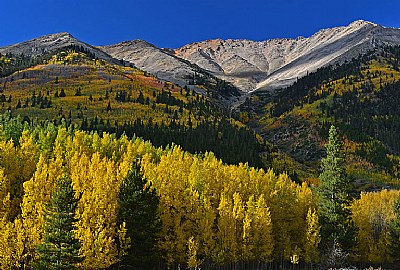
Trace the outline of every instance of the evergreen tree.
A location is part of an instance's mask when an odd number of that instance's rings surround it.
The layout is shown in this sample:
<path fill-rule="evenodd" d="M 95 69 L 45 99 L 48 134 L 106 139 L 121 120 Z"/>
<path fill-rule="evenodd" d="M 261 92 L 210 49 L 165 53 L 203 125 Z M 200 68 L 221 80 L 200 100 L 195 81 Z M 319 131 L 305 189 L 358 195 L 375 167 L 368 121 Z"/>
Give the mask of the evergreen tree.
<path fill-rule="evenodd" d="M 120 188 L 119 201 L 119 207 L 118 220 L 121 225 L 124 221 L 127 231 L 127 235 L 131 241 L 131 245 L 122 261 L 123 264 L 128 267 L 135 267 L 135 269 L 148 269 L 150 265 L 156 263 L 156 251 L 155 247 L 156 241 L 156 236 L 160 229 L 160 223 L 158 213 L 159 198 L 156 194 L 156 191 L 146 184 L 146 181 L 140 172 L 140 168 L 138 164 L 134 162 L 130 171 L 122 183 Z"/>
<path fill-rule="evenodd" d="M 329 140 L 326 146 L 326 157 L 321 160 L 322 172 L 319 177 L 321 182 L 318 188 L 319 201 L 321 220 L 322 249 L 323 254 L 327 257 L 323 260 L 332 266 L 338 266 L 343 263 L 346 258 L 349 251 L 354 243 L 355 232 L 354 227 L 351 222 L 351 213 L 349 208 L 351 201 L 350 195 L 351 188 L 351 184 L 350 180 L 346 174 L 344 155 L 342 151 L 343 144 L 339 139 L 336 128 L 332 125 L 329 131 Z"/>
<path fill-rule="evenodd" d="M 44 216 L 44 242 L 37 247 L 37 250 L 40 255 L 40 259 L 36 266 L 37 269 L 74 269 L 75 264 L 80 261 L 78 254 L 80 246 L 79 241 L 75 238 L 73 230 L 75 229 L 75 224 L 76 220 L 74 216 L 77 205 L 77 201 L 74 197 L 74 193 L 71 179 L 64 177 L 59 179 L 57 188 L 53 193 L 49 204 L 46 205 Z"/>
<path fill-rule="evenodd" d="M 65 93 L 64 89 L 61 89 L 60 94 L 59 92 L 59 97 L 66 97 L 66 93 Z"/>
<path fill-rule="evenodd" d="M 395 218 L 392 223 L 391 225 L 391 229 L 390 233 L 391 237 L 391 242 L 392 244 L 391 249 L 393 258 L 396 258 L 396 262 L 400 260 L 400 194 L 394 204 L 394 208 Z"/>

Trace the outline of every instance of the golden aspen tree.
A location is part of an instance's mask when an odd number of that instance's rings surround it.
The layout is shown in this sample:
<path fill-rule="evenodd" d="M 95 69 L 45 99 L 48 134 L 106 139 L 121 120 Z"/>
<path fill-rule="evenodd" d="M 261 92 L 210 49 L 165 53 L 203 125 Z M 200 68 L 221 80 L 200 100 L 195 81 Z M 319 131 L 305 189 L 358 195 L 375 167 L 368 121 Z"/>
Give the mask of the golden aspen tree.
<path fill-rule="evenodd" d="M 26 181 L 30 179 L 35 171 L 39 150 L 39 146 L 35 144 L 34 139 L 29 132 L 26 130 L 22 132 L 21 137 L 19 141 L 19 146 L 17 154 L 20 160 L 21 164 L 20 169 L 20 173 L 22 181 Z"/>
<path fill-rule="evenodd" d="M 256 203 L 255 212 L 254 210 L 253 227 L 254 232 L 253 234 L 254 258 L 262 262 L 267 262 L 272 260 L 272 256 L 274 249 L 273 230 L 270 210 L 266 203 L 263 195 L 260 195 Z"/>
<path fill-rule="evenodd" d="M 235 233 L 235 241 L 231 246 L 231 251 L 233 255 L 233 260 L 231 261 L 235 262 L 240 261 L 242 256 L 241 251 L 242 243 L 242 239 L 243 231 L 242 233 L 243 225 L 243 220 L 245 215 L 245 211 L 242 199 L 239 193 L 234 193 L 233 196 L 233 207 L 232 211 L 233 213 L 234 225 L 233 229 Z"/>
<path fill-rule="evenodd" d="M 125 256 L 128 255 L 128 251 L 131 246 L 132 243 L 130 238 L 129 238 L 127 234 L 126 223 L 124 222 L 119 226 L 118 233 L 118 243 L 120 244 L 118 248 L 118 257 L 119 261 L 122 261 Z"/>
<path fill-rule="evenodd" d="M 4 220 L 0 220 L 0 269 L 15 269 L 20 268 L 22 264 L 23 258 L 25 240 L 24 238 L 22 224 L 18 218 L 14 222 L 10 222 L 3 219 Z"/>
<path fill-rule="evenodd" d="M 43 216 L 44 204 L 48 202 L 50 199 L 51 194 L 55 186 L 55 180 L 62 175 L 63 171 L 59 169 L 62 167 L 62 160 L 59 158 L 55 158 L 55 160 L 48 162 L 42 154 L 36 167 L 37 168 L 32 178 L 24 183 L 24 195 L 21 207 L 22 211 L 22 220 L 25 233 L 27 237 L 26 241 L 25 256 L 34 260 L 36 259 L 36 254 L 35 250 L 37 245 L 41 242 L 43 235 L 42 225 L 43 223 Z"/>
<path fill-rule="evenodd" d="M 193 220 L 196 215 L 199 196 L 197 192 L 191 188 L 188 179 L 190 173 L 190 169 L 194 159 L 193 155 L 185 154 L 179 147 L 175 147 L 161 157 L 159 164 L 150 166 L 145 168 L 144 175 L 156 190 L 160 198 L 160 217 L 163 225 L 158 245 L 162 254 L 169 264 L 176 263 L 186 264 L 186 260 L 187 240 L 192 234 L 197 222 Z"/>
<path fill-rule="evenodd" d="M 317 262 L 319 253 L 318 250 L 318 246 L 321 240 L 320 233 L 320 226 L 318 220 L 318 216 L 315 210 L 311 208 L 309 208 L 307 212 L 306 223 L 307 224 L 306 229 L 306 241 L 304 245 L 304 259 L 306 263 L 308 263 Z"/>
<path fill-rule="evenodd" d="M 297 242 L 303 239 L 293 237 L 300 232 L 296 231 L 299 222 L 302 222 L 302 215 L 299 215 L 296 208 L 296 184 L 290 181 L 286 173 L 275 177 L 274 186 L 270 194 L 270 200 L 269 205 L 271 205 L 271 217 L 273 221 L 273 230 L 275 251 L 274 254 L 276 259 L 281 258 L 289 261 L 292 254 L 292 247 L 294 247 Z M 273 178 L 272 174 L 270 177 Z"/>
<path fill-rule="evenodd" d="M 199 269 L 199 264 L 200 266 L 201 262 L 198 257 L 199 242 L 192 236 L 188 239 L 187 245 L 188 247 L 188 253 L 187 266 L 189 269 L 193 269 L 195 270 Z"/>
<path fill-rule="evenodd" d="M 8 141 L 0 141 L 0 165 L 3 172 L 1 191 L 2 194 L 0 196 L 4 199 L 9 192 L 9 209 L 7 210 L 9 219 L 12 219 L 17 216 L 20 212 L 20 206 L 22 194 L 21 189 L 22 183 L 20 175 L 20 162 L 17 153 L 17 149 L 11 139 Z"/>
<path fill-rule="evenodd" d="M 81 265 L 86 269 L 101 268 L 105 268 L 115 264 L 118 260 L 118 248 L 115 241 L 118 237 L 118 229 L 116 226 L 116 220 L 118 196 L 118 188 L 121 180 L 116 177 L 117 168 L 113 162 L 101 158 L 99 153 L 94 153 L 89 164 L 80 164 L 80 166 L 87 166 L 88 185 L 84 185 L 83 190 L 79 190 L 81 193 L 81 198 L 78 204 L 77 211 L 77 236 L 81 242 L 81 255 L 85 258 Z M 75 182 L 74 176 L 72 181 Z"/>
<path fill-rule="evenodd" d="M 10 214 L 11 209 L 10 192 L 10 182 L 8 178 L 4 175 L 4 171 L 1 167 L 0 169 L 0 204 L 1 202 L 0 209 L 0 220 L 3 220 L 3 218 L 6 222 L 9 218 L 11 213 Z M 1 229 L 3 227 L 0 227 L 0 231 Z"/>
<path fill-rule="evenodd" d="M 219 216 L 218 220 L 217 247 L 217 256 L 215 259 L 216 262 L 220 264 L 227 262 L 234 262 L 237 248 L 235 225 L 235 220 L 233 214 L 233 205 L 232 200 L 228 198 L 224 193 L 220 197 L 220 202 L 218 208 L 218 212 Z"/>
<path fill-rule="evenodd" d="M 249 200 L 247 202 L 246 212 L 243 221 L 243 228 L 242 239 L 243 243 L 242 248 L 242 259 L 245 261 L 250 261 L 255 259 L 254 247 L 254 241 L 255 239 L 253 229 L 254 224 L 253 223 L 253 219 L 255 214 L 255 210 L 256 206 L 255 205 L 254 196 L 250 196 Z"/>
<path fill-rule="evenodd" d="M 217 159 L 212 152 L 205 153 L 204 159 L 197 159 L 198 168 L 196 173 L 197 173 L 199 178 L 202 178 L 204 182 L 202 195 L 210 199 L 210 203 L 217 208 L 219 203 L 219 197 L 223 190 L 226 178 L 225 173 L 225 165 L 223 165 L 222 161 Z"/>
<path fill-rule="evenodd" d="M 200 241 L 200 246 L 202 250 L 205 257 L 209 259 L 213 257 L 215 249 L 216 241 L 216 232 L 215 223 L 217 215 L 216 210 L 213 205 L 211 205 L 210 199 L 203 196 L 202 201 L 199 219 L 198 220 L 198 229 Z"/>
<path fill-rule="evenodd" d="M 1 219 L 0 222 L 0 267 L 3 269 L 12 269 L 14 266 L 14 262 L 13 255 L 14 245 L 13 240 L 15 239 L 14 232 L 13 223 L 11 222 L 6 221 L 5 219 Z"/>

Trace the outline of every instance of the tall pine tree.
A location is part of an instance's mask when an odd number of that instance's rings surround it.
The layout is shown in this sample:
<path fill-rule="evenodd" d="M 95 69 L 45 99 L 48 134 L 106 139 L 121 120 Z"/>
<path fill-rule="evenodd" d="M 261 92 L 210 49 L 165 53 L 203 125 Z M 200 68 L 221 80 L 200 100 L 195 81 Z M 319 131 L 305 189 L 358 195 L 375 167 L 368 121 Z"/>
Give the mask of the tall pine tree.
<path fill-rule="evenodd" d="M 127 255 L 123 258 L 122 263 L 124 267 L 136 269 L 150 269 L 152 265 L 157 264 L 156 237 L 160 229 L 160 221 L 158 211 L 159 199 L 155 190 L 148 185 L 146 185 L 146 181 L 140 171 L 140 167 L 137 162 L 134 162 L 127 176 L 121 184 L 119 198 L 119 208 L 118 219 L 120 224 L 125 223 L 126 234 L 130 239 L 131 244 L 130 248 L 126 251 Z"/>
<path fill-rule="evenodd" d="M 75 218 L 75 210 L 77 206 L 77 201 L 74 197 L 74 193 L 71 179 L 67 177 L 63 177 L 58 180 L 58 186 L 52 194 L 51 200 L 46 206 L 44 214 L 44 242 L 37 247 L 37 250 L 40 255 L 40 259 L 36 266 L 37 269 L 55 269 L 59 270 L 64 269 L 74 269 L 76 264 L 80 261 L 79 252 L 80 245 L 79 241 L 75 238 L 74 233 L 76 219 Z"/>
<path fill-rule="evenodd" d="M 392 246 L 391 247 L 392 255 L 396 262 L 400 262 L 400 194 L 395 202 L 393 210 L 394 210 L 395 218 L 392 223 L 391 226 L 390 237 L 391 235 L 391 242 Z"/>
<path fill-rule="evenodd" d="M 319 195 L 320 217 L 322 226 L 321 230 L 322 242 L 321 244 L 322 252 L 326 257 L 322 260 L 328 263 L 332 267 L 339 266 L 344 263 L 348 253 L 354 243 L 355 233 L 355 229 L 351 222 L 351 215 L 350 208 L 351 199 L 350 194 L 352 186 L 350 179 L 346 174 L 344 154 L 342 149 L 343 145 L 339 138 L 336 128 L 332 125 L 329 131 L 329 140 L 326 146 L 326 157 L 321 160 L 322 172 L 319 177 L 320 179 L 320 184 L 317 190 Z"/>

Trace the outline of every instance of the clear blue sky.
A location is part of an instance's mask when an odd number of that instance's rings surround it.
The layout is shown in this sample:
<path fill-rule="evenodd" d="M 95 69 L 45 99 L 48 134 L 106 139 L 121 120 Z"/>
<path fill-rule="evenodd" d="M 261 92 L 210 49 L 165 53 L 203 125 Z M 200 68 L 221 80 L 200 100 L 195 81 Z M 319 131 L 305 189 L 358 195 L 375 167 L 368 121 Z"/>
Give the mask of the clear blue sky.
<path fill-rule="evenodd" d="M 144 39 L 158 46 L 174 48 L 196 41 L 217 38 L 243 38 L 255 40 L 262 40 L 280 37 L 287 37 L 308 36 L 322 28 L 344 25 L 358 19 L 368 20 L 386 26 L 400 28 L 400 0 L 394 0 L 317 0 L 212 0 L 108 0 L 38 0 L 34 1 L 18 0 L 0 0 L 1 13 L 0 18 L 0 46 L 12 44 L 47 34 L 68 31 L 77 38 L 88 43 L 99 45 L 111 44 L 133 39 Z"/>

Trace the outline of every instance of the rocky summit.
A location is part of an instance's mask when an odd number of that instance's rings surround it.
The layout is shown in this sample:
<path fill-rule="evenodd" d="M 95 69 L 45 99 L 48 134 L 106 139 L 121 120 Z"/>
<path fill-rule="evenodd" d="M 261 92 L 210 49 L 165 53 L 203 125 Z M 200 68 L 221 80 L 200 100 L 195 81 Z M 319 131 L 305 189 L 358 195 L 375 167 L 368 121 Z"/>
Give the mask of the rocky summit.
<path fill-rule="evenodd" d="M 333 64 L 342 63 L 370 50 L 379 45 L 386 44 L 391 45 L 400 43 L 400 30 L 381 26 L 370 22 L 360 20 L 352 23 L 347 26 L 321 30 L 308 38 L 300 37 L 293 39 L 286 38 L 274 39 L 259 42 L 248 40 L 235 40 L 231 39 L 225 40 L 217 39 L 194 43 L 187 45 L 175 50 L 176 55 L 193 63 L 223 79 L 231 82 L 244 92 L 259 90 L 282 88 L 291 84 L 299 78 L 322 67 Z"/>

